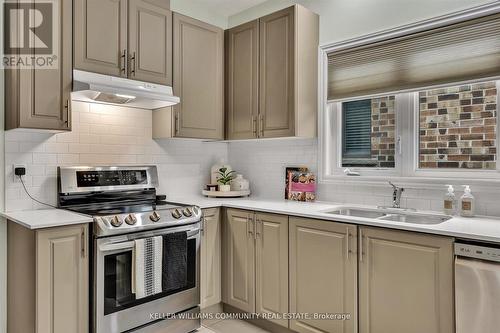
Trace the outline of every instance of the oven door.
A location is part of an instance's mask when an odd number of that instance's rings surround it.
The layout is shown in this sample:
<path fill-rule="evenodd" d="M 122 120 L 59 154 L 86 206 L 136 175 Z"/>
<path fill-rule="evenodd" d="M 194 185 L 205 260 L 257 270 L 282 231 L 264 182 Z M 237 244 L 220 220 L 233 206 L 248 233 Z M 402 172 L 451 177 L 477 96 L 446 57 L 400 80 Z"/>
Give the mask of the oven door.
<path fill-rule="evenodd" d="M 96 239 L 94 243 L 95 262 L 94 277 L 94 296 L 93 309 L 95 333 L 118 333 L 133 329 L 157 321 L 164 314 L 177 313 L 198 306 L 200 302 L 199 275 L 200 261 L 199 257 L 200 247 L 200 223 L 196 224 L 112 237 Z M 170 233 L 183 232 L 187 232 L 187 286 L 183 289 L 166 292 L 137 300 L 132 290 L 133 260 L 134 240 L 164 235 Z"/>

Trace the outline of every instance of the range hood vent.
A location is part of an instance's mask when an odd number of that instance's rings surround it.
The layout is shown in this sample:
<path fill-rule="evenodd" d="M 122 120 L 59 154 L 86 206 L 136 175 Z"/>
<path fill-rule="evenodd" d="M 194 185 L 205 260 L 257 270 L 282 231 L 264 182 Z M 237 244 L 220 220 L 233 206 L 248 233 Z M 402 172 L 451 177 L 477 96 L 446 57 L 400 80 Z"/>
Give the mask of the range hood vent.
<path fill-rule="evenodd" d="M 179 97 L 173 95 L 172 87 L 157 84 L 138 81 L 88 72 L 77 70 L 73 70 L 73 85 L 72 100 L 85 102 L 106 104 L 153 110 L 178 104 L 180 101 Z"/>

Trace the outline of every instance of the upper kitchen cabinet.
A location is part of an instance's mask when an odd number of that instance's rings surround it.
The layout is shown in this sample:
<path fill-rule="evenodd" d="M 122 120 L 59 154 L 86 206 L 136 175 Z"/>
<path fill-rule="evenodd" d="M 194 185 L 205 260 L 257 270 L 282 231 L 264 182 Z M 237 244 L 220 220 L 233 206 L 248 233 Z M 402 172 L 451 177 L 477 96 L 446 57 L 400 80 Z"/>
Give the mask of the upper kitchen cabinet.
<path fill-rule="evenodd" d="M 315 137 L 317 124 L 317 75 L 319 35 L 319 16 L 299 5 L 295 5 L 246 24 L 230 29 L 226 34 L 227 41 L 226 48 L 227 55 L 226 68 L 227 81 L 226 90 L 227 97 L 226 110 L 228 122 L 227 131 L 227 139 L 236 139 L 288 137 Z"/>
<path fill-rule="evenodd" d="M 72 79 L 72 1 L 56 0 L 56 6 L 57 12 L 54 18 L 56 28 L 52 37 L 56 38 L 52 43 L 45 44 L 53 47 L 52 54 L 47 54 L 46 48 L 31 47 L 28 55 L 25 50 L 15 49 L 12 53 L 22 59 L 29 57 L 33 59 L 46 59 L 44 68 L 38 65 L 30 68 L 15 68 L 5 70 L 5 126 L 7 130 L 16 128 L 61 131 L 71 130 L 71 106 L 70 99 Z M 20 41 L 9 40 L 10 45 L 25 45 Z M 38 37 L 43 44 L 43 37 Z M 22 33 L 16 36 L 21 39 Z M 37 64 L 41 63 L 37 60 Z"/>
<path fill-rule="evenodd" d="M 224 90 L 223 82 L 224 62 L 224 33 L 222 29 L 183 15 L 174 13 L 173 22 L 174 77 L 173 86 L 174 94 L 180 97 L 181 101 L 179 105 L 174 106 L 173 136 L 187 138 L 214 139 L 224 139 L 224 104 L 223 100 Z"/>
<path fill-rule="evenodd" d="M 255 20 L 226 31 L 226 105 L 227 115 L 226 122 L 228 137 L 230 139 L 245 139 L 258 137 L 257 126 L 257 122 L 259 114 L 259 20 Z"/>
<path fill-rule="evenodd" d="M 129 0 L 129 46 L 130 60 L 129 77 L 137 80 L 168 85 L 172 84 L 172 20 L 172 15 L 171 11 L 153 4 L 149 1 L 143 0 Z"/>
<path fill-rule="evenodd" d="M 169 8 L 169 2 L 165 0 L 76 0 L 74 15 L 75 19 L 74 48 L 75 68 L 81 70 L 107 75 L 119 76 L 142 81 L 167 85 L 172 85 L 172 14 Z"/>
<path fill-rule="evenodd" d="M 109 75 L 120 76 L 127 77 L 127 0 L 76 0 L 74 14 L 74 64 L 75 68 L 86 71 Z"/>

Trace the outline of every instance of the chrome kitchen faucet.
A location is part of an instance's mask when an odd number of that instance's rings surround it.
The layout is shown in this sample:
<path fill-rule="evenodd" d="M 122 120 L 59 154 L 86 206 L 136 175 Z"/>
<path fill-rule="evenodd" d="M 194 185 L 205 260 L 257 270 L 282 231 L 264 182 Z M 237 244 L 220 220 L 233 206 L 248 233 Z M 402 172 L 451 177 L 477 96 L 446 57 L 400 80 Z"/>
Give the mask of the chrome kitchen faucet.
<path fill-rule="evenodd" d="M 404 192 L 404 188 L 396 186 L 391 182 L 390 181 L 388 182 L 393 188 L 393 203 L 392 208 L 401 208 L 401 203 L 400 205 L 402 193 Z"/>

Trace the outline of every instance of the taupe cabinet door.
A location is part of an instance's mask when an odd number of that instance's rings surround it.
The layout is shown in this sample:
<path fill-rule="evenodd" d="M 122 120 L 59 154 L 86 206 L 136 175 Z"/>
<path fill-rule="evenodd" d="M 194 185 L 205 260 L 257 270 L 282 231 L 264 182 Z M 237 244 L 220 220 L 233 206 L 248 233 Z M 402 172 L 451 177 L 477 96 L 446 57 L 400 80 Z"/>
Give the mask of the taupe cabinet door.
<path fill-rule="evenodd" d="M 253 212 L 229 209 L 226 212 L 226 217 L 224 235 L 225 273 L 223 299 L 224 303 L 228 304 L 246 312 L 255 312 L 255 224 L 253 218 Z"/>
<path fill-rule="evenodd" d="M 58 48 L 58 57 L 54 60 L 57 64 L 55 69 L 42 68 L 10 70 L 6 70 L 6 129 L 20 128 L 41 129 L 64 131 L 71 129 L 71 100 L 70 96 L 72 83 L 72 1 L 56 0 L 58 12 L 55 18 L 58 29 L 58 42 L 53 44 Z"/>
<path fill-rule="evenodd" d="M 170 10 L 156 6 L 144 0 L 129 0 L 129 22 L 128 26 L 129 32 L 129 77 L 137 80 L 168 85 L 172 85 L 172 44 L 171 40 L 172 24 L 172 14 Z"/>
<path fill-rule="evenodd" d="M 207 209 L 203 211 L 203 218 L 202 222 L 203 226 L 201 234 L 201 307 L 205 308 L 221 302 L 221 234 L 220 209 Z"/>
<path fill-rule="evenodd" d="M 255 213 L 256 259 L 256 313 L 276 314 L 280 315 L 289 312 L 288 299 L 288 216 L 271 214 Z M 288 327 L 288 319 L 277 319 L 272 321 L 284 327 Z"/>
<path fill-rule="evenodd" d="M 256 20 L 233 28 L 226 31 L 226 103 L 227 125 L 227 139 L 246 139 L 258 137 L 257 124 L 259 112 L 259 20 Z"/>
<path fill-rule="evenodd" d="M 269 138 L 280 137 L 315 137 L 317 124 L 317 75 L 319 32 L 319 16 L 300 5 L 293 6 L 230 29 L 226 33 L 226 93 L 227 139 Z"/>
<path fill-rule="evenodd" d="M 294 101 L 294 76 L 295 24 L 294 19 L 295 7 L 291 7 L 264 17 L 260 18 L 260 111 L 259 128 L 261 132 L 259 136 L 264 138 L 293 136 L 295 132 L 294 117 L 295 112 Z"/>
<path fill-rule="evenodd" d="M 76 226 L 47 229 L 37 232 L 36 237 L 37 276 L 36 285 L 36 300 L 37 326 L 36 333 L 66 333 L 70 332 L 81 333 L 88 333 L 88 273 L 88 254 L 87 243 L 88 225 Z"/>
<path fill-rule="evenodd" d="M 116 76 L 127 76 L 127 10 L 128 0 L 75 0 L 74 21 L 75 32 L 74 33 L 74 48 L 75 52 L 74 56 L 75 62 L 74 67 L 81 70 Z"/>
<path fill-rule="evenodd" d="M 361 249 L 360 260 L 360 279 L 359 283 L 360 301 L 360 333 L 454 333 L 453 278 L 453 239 L 414 233 L 362 227 L 360 231 Z"/>
<path fill-rule="evenodd" d="M 318 313 L 351 314 L 350 320 L 316 320 L 310 319 L 290 320 L 290 329 L 298 332 L 311 333 L 323 332 L 340 333 L 357 333 L 357 230 L 355 226 L 327 221 L 290 217 L 290 313 Z"/>
<path fill-rule="evenodd" d="M 180 97 L 181 102 L 174 107 L 174 136 L 178 137 L 212 139 L 223 139 L 224 109 L 223 94 L 224 34 L 222 29 L 182 15 L 174 13 L 173 24 L 174 72 L 173 86 L 174 94 Z"/>

